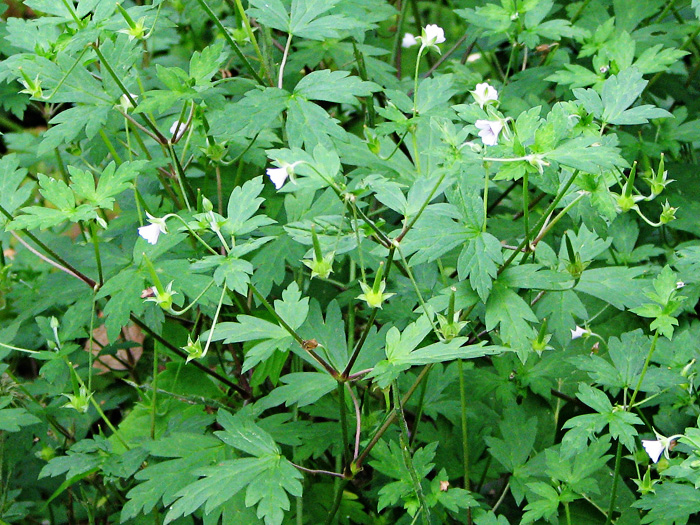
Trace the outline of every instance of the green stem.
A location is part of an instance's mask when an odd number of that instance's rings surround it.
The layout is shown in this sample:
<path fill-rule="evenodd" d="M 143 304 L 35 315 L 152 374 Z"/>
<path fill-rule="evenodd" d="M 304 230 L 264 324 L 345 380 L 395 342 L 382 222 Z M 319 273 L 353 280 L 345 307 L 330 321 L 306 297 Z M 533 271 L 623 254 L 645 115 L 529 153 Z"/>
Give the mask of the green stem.
<path fill-rule="evenodd" d="M 250 290 L 282 327 L 289 333 L 314 361 L 324 368 L 332 377 L 337 378 L 338 376 L 338 371 L 336 370 L 313 350 L 313 349 L 309 347 L 306 341 L 277 313 L 273 307 L 251 282 L 249 285 Z"/>
<path fill-rule="evenodd" d="M 355 347 L 348 362 L 341 375 L 341 377 L 347 379 L 364 344 L 374 322 L 378 309 L 374 308 L 366 324 L 362 334 Z M 387 280 L 392 266 L 393 256 L 396 248 L 396 244 L 392 244 L 389 250 L 386 262 L 385 278 Z"/>
<path fill-rule="evenodd" d="M 384 422 L 374 434 L 367 445 L 354 462 L 354 466 L 356 470 L 360 469 L 364 461 L 381 437 L 395 420 L 397 414 L 392 410 L 387 416 Z M 410 399 L 415 391 L 429 373 L 432 367 L 432 363 L 424 366 L 416 379 L 402 399 L 402 404 L 406 404 Z"/>
<path fill-rule="evenodd" d="M 211 287 L 216 282 L 213 280 L 209 282 L 209 283 L 196 298 L 191 301 L 190 305 L 181 310 L 176 310 L 171 307 L 169 312 L 177 316 L 183 315 L 185 313 L 190 309 L 197 304 L 197 302 Z"/>
<path fill-rule="evenodd" d="M 406 224 L 400 233 L 395 239 L 394 243 L 400 243 L 401 241 L 412 227 L 413 227 L 422 214 L 425 209 L 428 205 L 437 191 L 439 187 L 442 183 L 447 173 L 445 169 L 440 176 L 437 182 L 424 202 L 414 218 L 412 218 L 410 222 Z"/>
<path fill-rule="evenodd" d="M 342 382 L 337 382 L 337 389 L 340 412 L 340 420 L 343 448 L 341 456 L 341 461 L 344 471 L 347 464 L 347 456 L 350 444 L 347 426 L 347 409 L 345 399 L 345 390 Z"/>
<path fill-rule="evenodd" d="M 30 232 L 26 230 L 20 230 L 30 239 L 50 256 L 55 261 L 73 273 L 81 280 L 93 288 L 97 284 L 94 280 L 86 276 L 66 261 Z M 0 204 L 0 213 L 6 217 L 10 222 L 15 218 Z"/>
<path fill-rule="evenodd" d="M 430 516 L 430 511 L 424 496 L 421 484 L 413 463 L 411 453 L 409 446 L 409 434 L 408 427 L 403 410 L 398 388 L 398 382 L 394 379 L 392 389 L 394 407 L 400 426 L 400 445 L 405 466 L 409 473 L 417 499 L 419 500 L 422 511 L 422 520 L 425 525 L 430 525 L 431 521 Z"/>
<path fill-rule="evenodd" d="M 263 69 L 264 73 L 267 78 L 270 85 L 273 85 L 273 80 L 264 58 L 258 44 L 248 18 L 242 5 L 241 0 L 234 0 L 240 17 L 246 29 L 247 35 L 254 48 Z"/>
<path fill-rule="evenodd" d="M 122 164 L 122 159 L 121 159 L 109 138 L 106 134 L 103 129 L 99 129 L 99 134 L 113 158 L 116 162 L 118 166 Z M 125 126 L 128 135 L 128 126 L 129 125 Z"/>
<path fill-rule="evenodd" d="M 618 440 L 615 458 L 615 462 L 613 478 L 613 483 L 611 491 L 608 514 L 606 520 L 605 525 L 610 525 L 616 502 L 616 497 L 621 460 L 622 444 L 620 440 Z M 650 348 L 645 360 L 639 379 L 630 399 L 624 408 L 628 411 L 633 407 L 637 396 L 640 390 L 643 381 L 648 369 L 652 355 L 655 351 L 659 335 L 658 329 L 654 335 Z"/>
<path fill-rule="evenodd" d="M 566 194 L 576 178 L 579 172 L 578 170 L 575 170 L 565 185 L 558 193 L 555 198 L 537 223 L 531 232 L 539 231 L 542 227 L 551 213 Z M 509 258 L 499 269 L 498 274 L 502 273 L 513 261 L 517 256 L 527 245 L 525 240 L 523 240 L 516 250 L 515 249 Z"/>
<path fill-rule="evenodd" d="M 95 223 L 91 221 L 90 228 L 91 238 L 94 248 L 96 263 L 98 272 L 98 276 L 99 286 L 101 287 L 104 283 L 102 263 L 100 255 L 99 244 L 99 239 L 97 233 L 97 228 Z"/>
<path fill-rule="evenodd" d="M 292 35 L 291 32 L 288 36 L 284 50 L 279 70 L 278 79 L 278 83 L 277 88 L 282 89 L 283 87 L 283 81 L 284 71 L 290 48 L 292 39 Z"/>
<path fill-rule="evenodd" d="M 403 0 L 402 3 L 401 8 L 396 26 L 397 28 L 394 40 L 391 63 L 394 64 L 397 72 L 397 76 L 400 80 L 402 71 L 401 64 L 401 44 L 404 33 L 404 23 L 408 6 L 409 4 L 408 0 Z"/>
<path fill-rule="evenodd" d="M 150 427 L 150 433 L 151 439 L 155 439 L 155 430 L 157 407 L 157 394 L 158 390 L 157 386 L 158 368 L 158 345 L 154 345 L 153 362 L 152 396 L 151 416 Z"/>
<path fill-rule="evenodd" d="M 525 241 L 527 246 L 529 242 L 529 191 L 528 172 L 526 171 L 523 176 L 523 193 L 522 197 L 523 203 L 523 215 L 524 223 Z"/>
<path fill-rule="evenodd" d="M 618 440 L 616 449 L 614 470 L 613 477 L 613 482 L 610 495 L 609 506 L 607 515 L 605 525 L 610 525 L 612 521 L 612 516 L 615 508 L 617 487 L 618 487 L 618 482 L 621 459 L 622 448 L 622 444 L 620 440 Z"/>
<path fill-rule="evenodd" d="M 339 480 L 336 488 L 333 502 L 331 507 L 328 512 L 328 515 L 325 521 L 325 525 L 331 525 L 340 506 L 341 505 L 344 491 L 344 489 L 348 482 L 349 481 L 345 479 Z"/>
<path fill-rule="evenodd" d="M 463 370 L 463 362 L 460 358 L 458 361 L 460 395 L 461 415 L 462 446 L 463 462 L 464 488 L 466 490 L 470 490 L 469 463 L 468 430 L 468 426 L 466 404 L 466 395 Z"/>
<path fill-rule="evenodd" d="M 196 0 L 197 2 L 223 34 L 224 37 L 236 54 L 241 60 L 253 77 L 259 84 L 264 85 L 265 83 L 255 70 L 242 52 L 237 44 L 223 24 L 205 1 L 206 0 Z"/>
<path fill-rule="evenodd" d="M 170 157 L 174 164 L 180 190 L 182 194 L 184 202 L 188 210 L 191 211 L 190 203 L 188 197 L 189 192 L 190 197 L 194 198 L 194 193 L 188 183 L 186 184 L 185 174 L 179 158 L 175 152 L 172 144 L 169 140 L 167 146 Z"/>
<path fill-rule="evenodd" d="M 202 358 L 206 355 L 211 342 L 217 321 L 221 310 L 226 293 L 226 286 L 222 287 L 222 291 L 212 323 L 206 343 L 202 353 Z"/>
<path fill-rule="evenodd" d="M 100 61 L 117 85 L 124 94 L 127 97 L 134 108 L 138 105 L 136 101 L 121 80 L 103 54 L 97 44 L 91 44 L 96 53 Z M 160 132 L 155 124 L 144 114 L 140 114 L 140 116 L 146 125 L 154 134 L 157 140 L 162 144 L 166 144 L 168 141 Z"/>

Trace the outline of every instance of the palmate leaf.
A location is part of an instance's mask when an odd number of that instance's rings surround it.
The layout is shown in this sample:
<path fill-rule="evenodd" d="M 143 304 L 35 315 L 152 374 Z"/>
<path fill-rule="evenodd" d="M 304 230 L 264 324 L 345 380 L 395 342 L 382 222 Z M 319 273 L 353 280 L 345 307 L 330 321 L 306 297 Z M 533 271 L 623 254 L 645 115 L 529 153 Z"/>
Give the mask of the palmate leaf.
<path fill-rule="evenodd" d="M 27 170 L 19 167 L 19 159 L 16 154 L 8 154 L 0 159 L 0 172 L 2 175 L 0 178 L 0 204 L 7 212 L 11 214 L 23 203 L 28 199 L 34 188 L 34 184 L 26 184 L 20 188 L 21 183 L 27 175 Z M 0 215 L 0 222 L 4 222 L 6 219 L 4 215 Z"/>
<path fill-rule="evenodd" d="M 638 501 L 633 503 L 633 507 L 649 511 L 642 520 L 643 524 L 666 525 L 683 525 L 687 523 L 691 515 L 697 513 L 700 506 L 700 492 L 692 486 L 670 481 L 665 481 L 654 486 L 654 492 L 646 494 Z"/>
<path fill-rule="evenodd" d="M 14 432 L 18 432 L 22 427 L 32 425 L 37 423 L 41 423 L 41 420 L 23 408 L 2 408 L 0 411 L 0 431 Z"/>
<path fill-rule="evenodd" d="M 299 37 L 315 40 L 340 37 L 339 31 L 352 29 L 363 26 L 360 22 L 337 14 L 321 16 L 337 4 L 339 0 L 292 0 L 291 14 L 288 13 L 283 3 L 279 0 L 251 0 L 250 3 L 253 7 L 248 10 L 249 15 L 257 19 L 263 24 Z"/>
<path fill-rule="evenodd" d="M 227 209 L 227 219 L 222 228 L 227 232 L 233 235 L 238 236 L 247 234 L 263 226 L 273 223 L 274 221 L 265 215 L 253 216 L 258 210 L 265 198 L 259 197 L 264 187 L 262 176 L 259 176 L 234 189 L 230 196 Z"/>
<path fill-rule="evenodd" d="M 290 462 L 280 455 L 279 448 L 271 436 L 254 422 L 249 410 L 241 409 L 235 416 L 220 409 L 217 420 L 225 429 L 215 433 L 223 442 L 254 456 L 219 462 L 216 466 L 204 468 L 194 471 L 202 478 L 180 490 L 176 495 L 177 499 L 170 509 L 164 521 L 166 524 L 182 516 L 186 516 L 203 506 L 205 514 L 210 513 L 228 501 L 244 488 L 246 489 L 245 506 L 250 507 L 257 504 L 257 517 L 264 520 L 266 525 L 278 525 L 282 522 L 284 515 L 283 511 L 290 508 L 289 495 L 298 496 L 302 494 L 301 474 Z"/>
<path fill-rule="evenodd" d="M 381 89 L 378 85 L 372 82 L 362 81 L 359 77 L 353 76 L 347 71 L 318 70 L 311 73 L 302 78 L 294 89 L 294 94 L 302 96 L 310 100 L 317 100 L 355 105 L 359 103 L 356 97 L 366 97 Z"/>
<path fill-rule="evenodd" d="M 168 505 L 174 501 L 178 492 L 198 479 L 195 469 L 203 467 L 224 459 L 224 448 L 220 441 L 210 436 L 185 433 L 173 433 L 147 446 L 152 456 L 159 457 L 173 458 L 159 463 L 149 460 L 149 466 L 135 474 L 135 479 L 142 481 L 127 493 L 128 500 L 122 509 L 121 522 L 134 518 L 140 514 L 149 514 L 161 500 L 163 505 Z M 167 478 L 167 483 L 162 482 Z"/>
<path fill-rule="evenodd" d="M 668 111 L 649 105 L 643 105 L 629 109 L 643 91 L 648 82 L 642 78 L 641 72 L 636 67 L 631 67 L 607 79 L 603 84 L 601 96 L 592 89 L 574 89 L 573 93 L 578 100 L 582 102 L 585 109 L 606 124 L 624 125 L 645 124 L 649 119 L 673 116 Z"/>
<path fill-rule="evenodd" d="M 224 322 L 216 324 L 212 341 L 222 340 L 226 343 L 253 341 L 262 341 L 248 351 L 243 367 L 243 371 L 249 370 L 262 361 L 270 357 L 276 350 L 285 351 L 295 344 L 294 338 L 279 324 L 246 315 L 239 315 L 236 322 Z M 275 311 L 295 330 L 301 326 L 305 320 L 309 309 L 309 298 L 302 298 L 297 283 L 293 281 L 282 295 L 282 301 L 278 300 L 274 302 Z"/>
<path fill-rule="evenodd" d="M 487 300 L 494 280 L 497 276 L 499 267 L 503 260 L 501 245 L 498 239 L 489 233 L 479 231 L 475 231 L 459 255 L 457 266 L 460 279 L 464 279 L 468 276 L 473 289 L 478 293 L 483 302 Z"/>
<path fill-rule="evenodd" d="M 456 359 L 470 359 L 503 352 L 504 348 L 495 346 L 487 346 L 483 343 L 466 346 L 467 338 L 460 337 L 447 341 L 434 343 L 416 350 L 415 349 L 432 329 L 430 322 L 426 316 L 422 315 L 417 321 L 411 324 L 401 333 L 396 327 L 392 327 L 387 333 L 386 340 L 386 359 L 378 362 L 368 376 L 374 378 L 377 385 L 381 388 L 386 388 L 404 371 L 412 366 L 449 361 Z"/>
<path fill-rule="evenodd" d="M 518 351 L 521 359 L 525 359 L 525 352 L 530 346 L 529 342 L 534 336 L 534 330 L 530 323 L 538 322 L 537 317 L 527 303 L 513 290 L 497 280 L 494 284 L 486 304 L 485 322 L 487 330 L 492 330 L 499 326 L 501 338 Z"/>

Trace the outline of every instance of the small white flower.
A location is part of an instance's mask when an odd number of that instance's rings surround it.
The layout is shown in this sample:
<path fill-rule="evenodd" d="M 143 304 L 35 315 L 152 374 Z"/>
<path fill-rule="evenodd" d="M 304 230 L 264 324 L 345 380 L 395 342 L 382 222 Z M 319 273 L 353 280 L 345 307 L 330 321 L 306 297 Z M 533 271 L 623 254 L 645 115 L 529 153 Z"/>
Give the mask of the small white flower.
<path fill-rule="evenodd" d="M 172 141 L 175 142 L 179 141 L 185 133 L 187 125 L 177 119 L 171 126 L 169 130 L 172 137 Z"/>
<path fill-rule="evenodd" d="M 146 212 L 147 217 L 150 223 L 149 225 L 138 227 L 138 234 L 148 242 L 153 245 L 156 244 L 161 233 L 167 233 L 167 230 L 165 220 L 160 218 L 155 217 Z"/>
<path fill-rule="evenodd" d="M 474 125 L 480 130 L 478 134 L 485 146 L 492 146 L 497 145 L 499 135 L 504 126 L 503 121 L 499 120 L 490 121 L 488 120 L 477 120 Z"/>
<path fill-rule="evenodd" d="M 498 93 L 496 89 L 488 83 L 484 82 L 476 85 L 475 90 L 470 92 L 473 96 L 476 102 L 482 108 L 490 101 L 498 101 Z"/>
<path fill-rule="evenodd" d="M 586 336 L 590 335 L 592 333 L 590 331 L 584 328 L 577 326 L 576 327 L 576 328 L 571 330 L 571 336 L 572 340 L 580 338 Z"/>
<path fill-rule="evenodd" d="M 665 437 L 654 430 L 657 438 L 656 440 L 642 440 L 642 445 L 652 461 L 656 464 L 658 462 L 662 453 L 669 460 L 669 451 L 674 442 L 678 438 L 683 437 L 683 435 L 676 435 L 669 437 Z"/>
<path fill-rule="evenodd" d="M 642 444 L 645 450 L 653 462 L 657 463 L 660 458 L 661 454 L 664 452 L 665 448 L 663 444 L 660 440 L 642 440 Z"/>
<path fill-rule="evenodd" d="M 403 48 L 409 48 L 413 46 L 417 45 L 418 42 L 416 38 L 413 34 L 409 33 L 405 33 L 405 34 L 402 40 L 402 44 L 401 44 Z"/>
<path fill-rule="evenodd" d="M 677 281 L 676 285 L 676 289 L 678 290 L 684 287 L 685 287 L 686 284 L 682 281 Z"/>
<path fill-rule="evenodd" d="M 132 99 L 136 102 L 138 99 L 138 95 L 129 92 L 129 97 L 125 94 L 122 95 L 119 100 L 119 105 L 125 113 L 134 107 L 131 101 Z"/>
<path fill-rule="evenodd" d="M 466 62 L 468 63 L 472 63 L 477 61 L 481 59 L 482 57 L 481 53 L 474 53 L 469 55 L 468 56 Z"/>
<path fill-rule="evenodd" d="M 426 46 L 431 46 L 445 42 L 444 30 L 440 27 L 435 24 L 428 24 L 423 30 L 423 34 L 425 39 L 423 43 Z"/>
<path fill-rule="evenodd" d="M 291 177 L 294 183 L 294 167 L 303 161 L 297 161 L 291 164 L 289 164 L 283 161 L 277 161 L 282 166 L 278 168 L 267 168 L 266 173 L 274 185 L 277 190 L 281 189 L 288 177 Z"/>

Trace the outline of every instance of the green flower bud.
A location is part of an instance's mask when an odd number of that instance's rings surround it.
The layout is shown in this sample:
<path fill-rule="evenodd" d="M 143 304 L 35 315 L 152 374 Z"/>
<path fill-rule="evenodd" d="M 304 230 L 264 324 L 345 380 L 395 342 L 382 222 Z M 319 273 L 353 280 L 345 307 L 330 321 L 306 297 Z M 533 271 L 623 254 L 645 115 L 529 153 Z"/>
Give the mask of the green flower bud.
<path fill-rule="evenodd" d="M 194 342 L 188 334 L 188 340 L 186 345 L 182 349 L 186 352 L 188 356 L 186 360 L 186 363 L 194 359 L 203 358 L 205 354 L 202 348 L 201 342 L 198 337 Z"/>
<path fill-rule="evenodd" d="M 673 207 L 667 202 L 663 205 L 662 212 L 660 218 L 660 222 L 663 224 L 667 224 L 676 219 L 675 214 L 677 208 Z"/>

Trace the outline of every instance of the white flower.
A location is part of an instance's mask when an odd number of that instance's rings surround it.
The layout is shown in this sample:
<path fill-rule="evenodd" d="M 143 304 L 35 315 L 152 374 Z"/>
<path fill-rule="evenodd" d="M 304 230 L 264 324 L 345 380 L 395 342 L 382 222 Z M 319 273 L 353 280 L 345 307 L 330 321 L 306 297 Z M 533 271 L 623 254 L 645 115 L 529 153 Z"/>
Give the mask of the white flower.
<path fill-rule="evenodd" d="M 661 454 L 664 452 L 665 448 L 663 444 L 660 440 L 642 440 L 642 444 L 645 450 L 653 462 L 657 463 L 660 458 Z"/>
<path fill-rule="evenodd" d="M 477 61 L 481 59 L 482 57 L 481 53 L 474 53 L 469 55 L 468 56 L 466 62 L 468 63 L 472 63 Z"/>
<path fill-rule="evenodd" d="M 444 30 L 435 24 L 430 24 L 422 29 L 422 35 L 416 39 L 421 41 L 420 53 L 427 47 L 434 48 L 440 54 L 440 50 L 437 45 L 438 44 L 445 42 Z"/>
<path fill-rule="evenodd" d="M 488 120 L 477 120 L 474 125 L 480 130 L 478 134 L 485 146 L 492 146 L 497 145 L 499 135 L 504 126 L 503 121 L 499 120 L 490 121 Z"/>
<path fill-rule="evenodd" d="M 409 48 L 413 46 L 417 45 L 418 42 L 416 38 L 413 34 L 409 33 L 405 33 L 401 44 L 403 48 Z"/>
<path fill-rule="evenodd" d="M 424 42 L 422 43 L 426 46 L 431 46 L 445 42 L 444 30 L 440 27 L 434 24 L 428 24 L 423 30 Z"/>
<path fill-rule="evenodd" d="M 682 281 L 677 281 L 676 286 L 676 290 L 678 290 L 684 287 L 685 287 L 685 283 Z"/>
<path fill-rule="evenodd" d="M 125 94 L 122 95 L 119 100 L 119 105 L 125 113 L 134 107 L 131 101 L 132 99 L 136 102 L 138 99 L 138 95 L 129 92 L 129 97 Z"/>
<path fill-rule="evenodd" d="M 665 437 L 654 430 L 657 438 L 656 440 L 642 440 L 642 445 L 652 461 L 656 464 L 658 462 L 662 453 L 669 460 L 669 451 L 672 445 L 677 438 L 683 437 L 683 435 L 676 435 L 669 437 Z"/>
<path fill-rule="evenodd" d="M 484 82 L 476 85 L 475 90 L 470 92 L 473 96 L 476 102 L 481 108 L 490 101 L 498 101 L 498 93 L 496 89 L 488 83 Z"/>
<path fill-rule="evenodd" d="M 146 212 L 147 217 L 150 223 L 149 225 L 138 227 L 138 234 L 149 243 L 154 245 L 156 244 L 161 233 L 167 233 L 167 230 L 165 220 L 160 218 L 155 217 Z"/>
<path fill-rule="evenodd" d="M 180 140 L 184 134 L 186 130 L 186 123 L 176 120 L 171 126 L 169 130 L 172 137 L 172 142 L 176 142 Z"/>
<path fill-rule="evenodd" d="M 588 336 L 592 333 L 588 330 L 584 328 L 577 326 L 576 327 L 576 328 L 571 330 L 571 336 L 572 340 L 580 338 L 584 336 Z"/>
<path fill-rule="evenodd" d="M 291 177 L 294 183 L 294 167 L 303 161 L 297 161 L 291 164 L 289 164 L 283 161 L 277 161 L 282 166 L 278 168 L 267 168 L 266 173 L 274 185 L 276 189 L 280 190 L 288 177 Z"/>

